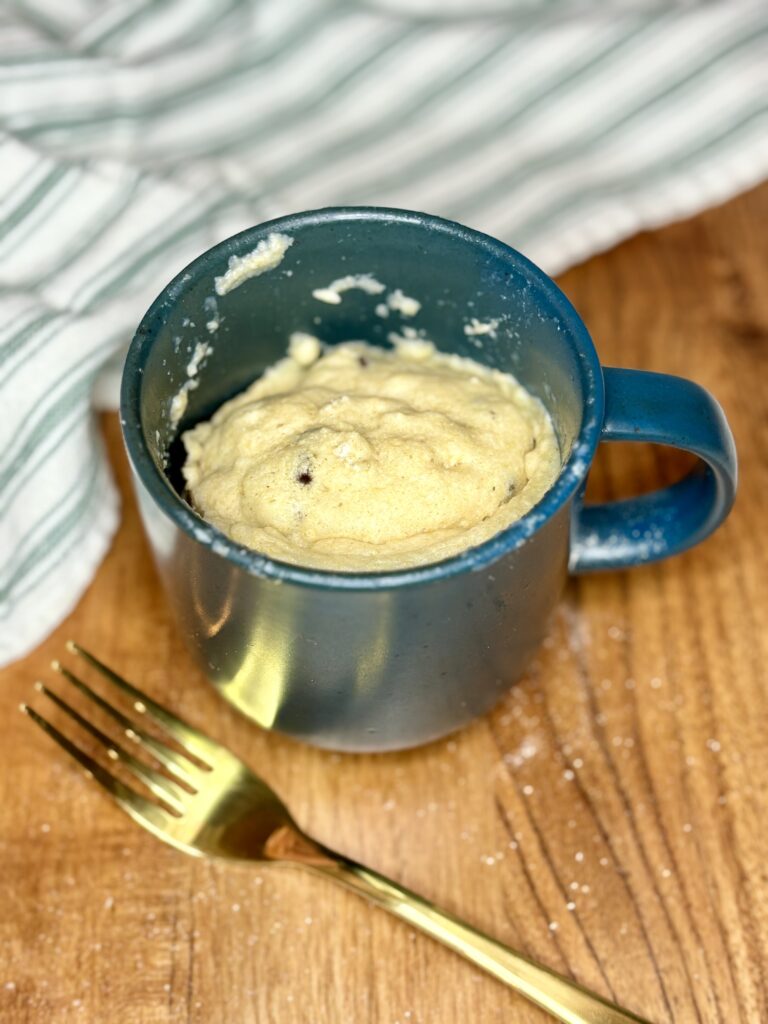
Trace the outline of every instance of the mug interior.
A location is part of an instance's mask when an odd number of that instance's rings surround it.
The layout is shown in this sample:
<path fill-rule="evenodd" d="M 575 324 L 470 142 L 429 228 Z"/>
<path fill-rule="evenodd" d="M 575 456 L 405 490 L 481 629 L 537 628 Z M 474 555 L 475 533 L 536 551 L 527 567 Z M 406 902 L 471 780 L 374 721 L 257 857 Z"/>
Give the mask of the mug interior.
<path fill-rule="evenodd" d="M 564 465 L 552 489 L 529 515 L 473 551 L 485 562 L 521 540 L 527 527 L 553 513 L 584 480 L 597 443 L 603 412 L 602 377 L 595 350 L 580 318 L 554 282 L 514 250 L 489 237 L 450 222 L 422 214 L 375 208 L 340 208 L 282 218 L 236 235 L 203 254 L 172 281 L 147 313 L 130 348 L 123 377 L 122 414 L 126 442 L 134 467 L 156 501 L 184 528 L 192 532 L 201 521 L 180 497 L 181 431 L 210 416 L 221 403 L 236 394 L 286 353 L 289 336 L 298 330 L 317 336 L 326 346 L 356 339 L 387 347 L 389 334 L 409 328 L 432 340 L 439 350 L 464 356 L 513 375 L 545 404 L 554 421 Z M 213 279 L 225 273 L 230 256 L 244 256 L 275 231 L 294 239 L 280 265 L 217 297 Z M 337 279 L 366 273 L 391 291 L 398 289 L 421 304 L 416 317 L 375 314 L 384 296 L 353 289 L 345 292 L 339 305 L 326 304 L 311 295 Z M 223 539 L 210 527 L 236 562 L 258 558 L 258 572 L 281 566 Z M 275 575 L 358 577 L 376 574 L 328 574 L 283 565 Z M 172 415 L 173 400 L 191 377 L 194 386 L 186 388 L 187 406 L 178 423 Z M 211 347 L 196 369 L 192 364 L 202 342 Z M 460 569 L 464 554 L 445 561 Z M 424 574 L 424 570 L 403 570 L 403 577 Z M 493 329 L 478 334 L 474 321 Z"/>

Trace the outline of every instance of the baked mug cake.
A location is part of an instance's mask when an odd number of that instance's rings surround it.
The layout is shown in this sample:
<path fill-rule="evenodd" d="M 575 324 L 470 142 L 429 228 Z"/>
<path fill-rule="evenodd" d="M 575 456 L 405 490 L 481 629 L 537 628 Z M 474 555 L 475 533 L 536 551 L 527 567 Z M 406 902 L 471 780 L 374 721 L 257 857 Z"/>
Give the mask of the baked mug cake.
<path fill-rule="evenodd" d="M 145 526 L 178 623 L 202 670 L 222 695 L 261 726 L 322 747 L 350 751 L 385 751 L 418 745 L 455 730 L 491 708 L 515 681 L 540 642 L 569 572 L 621 568 L 666 557 L 699 542 L 721 523 L 732 505 L 737 474 L 733 440 L 717 402 L 696 383 L 664 375 L 602 366 L 585 326 L 557 285 L 520 254 L 496 239 L 424 213 L 373 208 L 335 208 L 287 216 L 226 239 L 190 264 L 162 291 L 136 331 L 124 368 L 121 417 Z M 603 505 L 583 504 L 584 483 L 600 440 L 644 440 L 686 448 L 699 457 L 692 473 L 672 487 Z"/>
<path fill-rule="evenodd" d="M 182 434 L 187 455 L 183 470 L 191 502 L 201 515 L 235 541 L 285 562 L 334 571 L 386 571 L 436 562 L 483 542 L 528 512 L 551 486 L 561 467 L 557 439 L 547 409 L 511 376 L 467 358 L 439 353 L 430 341 L 393 335 L 394 347 L 389 349 L 360 342 L 345 342 L 325 349 L 313 335 L 293 334 L 287 356 L 271 367 L 245 391 L 221 406 L 211 419 Z"/>

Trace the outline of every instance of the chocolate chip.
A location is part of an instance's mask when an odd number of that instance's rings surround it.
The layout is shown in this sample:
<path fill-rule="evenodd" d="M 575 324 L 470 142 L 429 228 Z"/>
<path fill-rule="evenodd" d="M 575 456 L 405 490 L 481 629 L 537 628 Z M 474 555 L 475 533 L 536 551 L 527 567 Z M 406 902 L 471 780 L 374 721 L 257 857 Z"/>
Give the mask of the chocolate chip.
<path fill-rule="evenodd" d="M 309 485 L 313 480 L 313 476 L 311 472 L 306 470 L 299 473 L 296 478 L 299 483 L 303 485 Z"/>
<path fill-rule="evenodd" d="M 359 356 L 358 359 L 360 366 L 365 368 L 369 365 L 368 360 L 363 356 Z"/>

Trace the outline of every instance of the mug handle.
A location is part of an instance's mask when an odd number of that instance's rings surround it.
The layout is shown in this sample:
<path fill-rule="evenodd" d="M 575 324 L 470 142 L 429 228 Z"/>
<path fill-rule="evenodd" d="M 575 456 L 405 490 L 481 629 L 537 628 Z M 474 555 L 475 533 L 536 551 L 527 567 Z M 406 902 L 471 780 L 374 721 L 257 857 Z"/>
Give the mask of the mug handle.
<path fill-rule="evenodd" d="M 605 406 L 602 439 L 608 441 L 644 441 L 676 447 L 696 454 L 700 461 L 679 483 L 635 498 L 602 504 L 575 505 L 569 569 L 575 573 L 603 569 L 622 568 L 659 560 L 683 551 L 701 541 L 721 524 L 733 505 L 737 481 L 737 460 L 733 438 L 721 407 L 708 391 L 692 381 L 670 375 L 604 366 Z"/>

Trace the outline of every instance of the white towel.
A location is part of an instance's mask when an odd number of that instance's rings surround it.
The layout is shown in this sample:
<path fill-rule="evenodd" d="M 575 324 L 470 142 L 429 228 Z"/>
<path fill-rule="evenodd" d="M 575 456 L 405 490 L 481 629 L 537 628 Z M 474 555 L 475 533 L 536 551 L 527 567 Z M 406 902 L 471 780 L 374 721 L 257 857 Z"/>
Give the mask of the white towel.
<path fill-rule="evenodd" d="M 117 499 L 93 418 L 95 383 L 107 366 L 112 372 L 98 393 L 114 404 L 120 360 L 133 329 L 153 297 L 181 266 L 222 237 L 279 214 L 332 204 L 379 204 L 426 210 L 464 222 L 510 242 L 553 273 L 643 228 L 694 213 L 762 179 L 768 171 L 768 4 L 761 0 L 690 3 L 567 3 L 562 0 L 217 0 L 18 0 L 0 21 L 0 643 L 0 664 L 32 649 L 74 606 L 108 547 L 118 520 Z"/>

